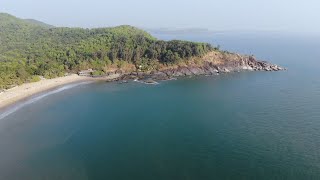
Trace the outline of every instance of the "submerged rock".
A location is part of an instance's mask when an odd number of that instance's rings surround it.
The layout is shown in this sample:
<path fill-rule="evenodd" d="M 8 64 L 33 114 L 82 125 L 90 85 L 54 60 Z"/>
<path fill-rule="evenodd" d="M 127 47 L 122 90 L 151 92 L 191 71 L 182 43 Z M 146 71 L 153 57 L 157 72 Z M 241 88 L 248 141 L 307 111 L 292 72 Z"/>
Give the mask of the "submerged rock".
<path fill-rule="evenodd" d="M 158 84 L 158 82 L 157 82 L 152 79 L 148 79 L 144 81 L 146 84 Z"/>

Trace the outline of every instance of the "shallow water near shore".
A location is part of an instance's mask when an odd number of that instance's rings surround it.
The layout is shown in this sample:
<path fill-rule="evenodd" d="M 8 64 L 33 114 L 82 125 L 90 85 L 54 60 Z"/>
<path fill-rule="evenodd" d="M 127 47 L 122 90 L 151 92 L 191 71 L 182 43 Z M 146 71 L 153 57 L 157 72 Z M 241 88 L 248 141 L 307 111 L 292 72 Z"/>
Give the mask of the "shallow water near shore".
<path fill-rule="evenodd" d="M 156 85 L 150 85 L 134 82 L 120 84 L 116 82 L 84 84 L 48 95 L 18 109 L 0 120 L 0 179 L 12 180 L 63 179 L 91 180 L 110 179 L 198 179 L 320 179 L 320 81 L 318 68 L 320 63 L 319 39 L 308 37 L 297 37 L 274 35 L 235 35 L 231 34 L 217 35 L 185 35 L 177 36 L 157 35 L 162 39 L 184 39 L 215 42 L 227 50 L 250 54 L 254 54 L 260 59 L 268 60 L 288 68 L 288 71 L 274 72 L 252 72 L 234 73 L 216 76 L 184 78 L 174 81 L 163 81 Z"/>
<path fill-rule="evenodd" d="M 35 95 L 25 99 L 17 102 L 14 104 L 7 107 L 3 108 L 0 109 L 0 120 L 6 117 L 24 107 L 31 104 L 36 102 L 48 96 L 76 87 L 80 85 L 88 84 L 92 82 L 79 82 L 77 83 L 73 83 L 66 85 L 61 86 Z"/>

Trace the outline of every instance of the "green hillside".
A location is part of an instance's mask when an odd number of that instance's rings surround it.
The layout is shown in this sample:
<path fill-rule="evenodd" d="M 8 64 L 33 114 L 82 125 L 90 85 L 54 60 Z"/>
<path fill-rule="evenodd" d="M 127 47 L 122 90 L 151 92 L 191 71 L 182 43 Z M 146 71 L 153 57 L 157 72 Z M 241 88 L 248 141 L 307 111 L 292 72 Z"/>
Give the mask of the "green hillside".
<path fill-rule="evenodd" d="M 47 78 L 52 78 L 62 76 L 67 72 L 76 72 L 82 69 L 93 68 L 102 74 L 114 67 L 121 68 L 130 65 L 137 67 L 142 64 L 149 70 L 157 67 L 160 65 L 169 65 L 188 60 L 193 57 L 200 57 L 213 49 L 210 44 L 181 41 L 164 41 L 158 40 L 146 32 L 131 26 L 121 26 L 110 28 L 82 29 L 83 28 L 58 28 L 33 20 L 26 20 L 20 19 L 8 14 L 0 13 L 0 89 L 6 88 L 26 82 L 39 80 L 38 76 L 43 76 Z"/>
<path fill-rule="evenodd" d="M 24 19 L 25 21 L 31 23 L 35 25 L 41 26 L 45 28 L 54 28 L 54 26 L 47 24 L 37 20 L 31 19 Z"/>

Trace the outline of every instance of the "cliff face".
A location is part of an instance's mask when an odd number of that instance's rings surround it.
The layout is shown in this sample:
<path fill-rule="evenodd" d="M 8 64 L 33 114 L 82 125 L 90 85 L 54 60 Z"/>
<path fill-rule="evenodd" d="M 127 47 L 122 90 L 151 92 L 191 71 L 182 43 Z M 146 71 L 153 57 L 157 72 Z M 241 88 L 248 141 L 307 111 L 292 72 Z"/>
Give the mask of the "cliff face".
<path fill-rule="evenodd" d="M 190 76 L 205 75 L 217 75 L 223 73 L 237 72 L 246 71 L 275 71 L 286 70 L 281 67 L 274 64 L 269 63 L 265 61 L 260 61 L 252 56 L 248 56 L 224 52 L 214 51 L 209 53 L 205 56 L 200 59 L 194 60 L 187 64 L 178 65 L 161 69 L 157 71 L 145 72 L 138 72 L 124 73 L 123 79 L 137 78 L 142 79 L 150 78 L 156 80 L 164 80 L 176 77 Z"/>

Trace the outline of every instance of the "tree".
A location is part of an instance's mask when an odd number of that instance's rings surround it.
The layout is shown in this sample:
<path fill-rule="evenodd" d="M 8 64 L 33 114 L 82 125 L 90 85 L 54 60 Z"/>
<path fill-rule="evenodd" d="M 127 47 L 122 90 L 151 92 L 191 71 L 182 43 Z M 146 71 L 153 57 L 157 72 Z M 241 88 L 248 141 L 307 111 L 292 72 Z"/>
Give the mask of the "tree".
<path fill-rule="evenodd" d="M 198 57 L 202 56 L 213 49 L 210 44 L 175 40 L 171 41 L 166 41 L 158 40 L 146 32 L 131 26 L 120 26 L 112 28 L 80 29 L 82 28 L 54 28 L 46 26 L 34 24 L 12 16 L 0 14 L 0 87 L 9 87 L 18 83 L 27 82 L 35 76 L 44 76 L 47 78 L 62 76 L 67 72 L 74 72 L 83 69 L 94 68 L 94 69 L 107 71 L 106 68 L 116 64 L 118 68 L 124 68 L 122 66 L 143 64 L 147 71 L 163 64 L 173 64 L 182 61 L 186 61 L 193 57 Z"/>

